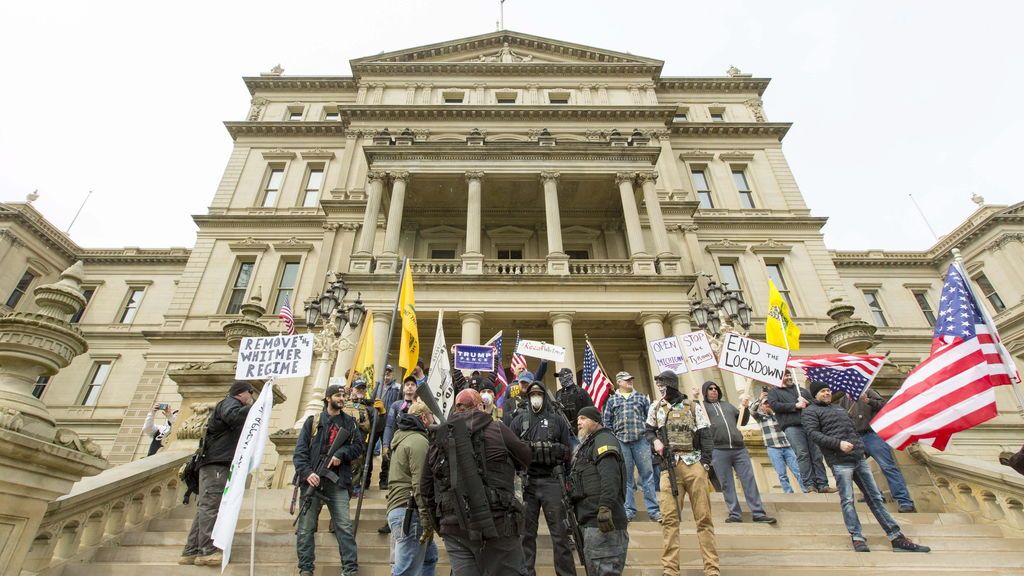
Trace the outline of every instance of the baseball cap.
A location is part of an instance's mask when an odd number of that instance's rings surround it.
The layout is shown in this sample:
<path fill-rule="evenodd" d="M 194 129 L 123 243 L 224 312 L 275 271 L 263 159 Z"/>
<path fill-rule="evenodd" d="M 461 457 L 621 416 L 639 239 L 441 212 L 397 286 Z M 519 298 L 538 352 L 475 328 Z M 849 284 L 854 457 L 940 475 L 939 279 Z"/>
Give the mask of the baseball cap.
<path fill-rule="evenodd" d="M 615 375 L 616 380 L 624 380 L 622 381 L 631 380 L 635 378 L 627 371 L 620 371 Z"/>

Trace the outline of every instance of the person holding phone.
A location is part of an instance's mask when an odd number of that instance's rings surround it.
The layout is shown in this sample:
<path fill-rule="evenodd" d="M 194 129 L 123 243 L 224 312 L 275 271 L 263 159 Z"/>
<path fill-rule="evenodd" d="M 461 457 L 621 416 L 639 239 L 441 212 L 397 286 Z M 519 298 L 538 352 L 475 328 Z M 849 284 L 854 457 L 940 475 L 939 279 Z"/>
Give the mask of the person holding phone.
<path fill-rule="evenodd" d="M 152 456 L 162 447 L 164 441 L 170 433 L 172 427 L 179 410 L 171 410 L 169 404 L 165 403 L 156 403 L 148 413 L 144 422 L 142 433 L 152 437 L 147 456 Z M 155 424 L 156 412 L 162 412 L 166 422 L 165 424 Z"/>

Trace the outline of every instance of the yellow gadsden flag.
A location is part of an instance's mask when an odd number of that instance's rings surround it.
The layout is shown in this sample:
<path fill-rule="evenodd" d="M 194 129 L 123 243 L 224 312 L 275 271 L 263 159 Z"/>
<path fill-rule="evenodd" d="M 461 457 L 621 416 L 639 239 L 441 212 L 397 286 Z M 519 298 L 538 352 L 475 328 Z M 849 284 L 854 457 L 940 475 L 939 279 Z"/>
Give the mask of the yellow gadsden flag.
<path fill-rule="evenodd" d="M 792 321 L 786 301 L 777 289 L 772 280 L 769 279 L 769 303 L 766 321 L 766 340 L 768 344 L 784 347 L 793 351 L 799 351 L 799 343 L 800 331 L 797 325 Z"/>
<path fill-rule="evenodd" d="M 399 357 L 399 366 L 405 368 L 403 379 L 411 374 L 419 358 L 419 345 L 418 328 L 415 307 L 415 301 L 411 268 L 406 265 L 399 296 L 399 311 L 401 315 L 402 323 Z"/>
<path fill-rule="evenodd" d="M 353 369 L 358 372 L 367 383 L 369 387 L 367 393 L 368 397 L 372 397 L 373 387 L 375 382 L 374 373 L 375 352 L 374 327 L 373 311 L 367 311 L 364 323 L 364 327 L 354 356 L 353 365 Z M 352 382 L 347 382 L 350 387 Z"/>

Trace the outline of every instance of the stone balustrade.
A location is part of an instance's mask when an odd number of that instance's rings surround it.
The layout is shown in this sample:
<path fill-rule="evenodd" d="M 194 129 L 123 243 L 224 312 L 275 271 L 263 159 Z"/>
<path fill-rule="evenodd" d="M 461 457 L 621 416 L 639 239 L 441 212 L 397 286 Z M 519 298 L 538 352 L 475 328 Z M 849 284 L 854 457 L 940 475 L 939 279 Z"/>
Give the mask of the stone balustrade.
<path fill-rule="evenodd" d="M 440 276 L 457 275 L 461 274 L 462 264 L 462 260 L 428 260 L 424 261 L 409 261 L 412 268 L 412 274 L 417 275 Z"/>
<path fill-rule="evenodd" d="M 109 469 L 97 475 L 77 482 L 69 493 L 50 503 L 25 561 L 22 574 L 45 574 L 75 558 L 86 559 L 102 544 L 118 539 L 126 530 L 143 526 L 150 520 L 163 515 L 172 508 L 180 504 L 184 488 L 178 478 L 178 472 L 191 453 L 184 451 L 162 451 L 156 455 Z"/>
<path fill-rule="evenodd" d="M 635 274 L 630 260 L 569 260 L 569 274 L 577 276 L 626 276 Z M 545 275 L 549 273 L 547 261 L 540 259 L 531 260 L 484 260 L 483 265 L 483 273 L 505 275 Z M 463 266 L 462 260 L 429 260 L 411 261 L 412 273 L 418 276 L 453 276 L 462 274 Z"/>
<path fill-rule="evenodd" d="M 548 273 L 548 268 L 546 260 L 493 260 L 484 262 L 484 271 L 488 274 L 513 275 L 543 275 Z"/>
<path fill-rule="evenodd" d="M 571 275 L 633 275 L 633 269 L 630 260 L 570 260 L 569 269 Z"/>

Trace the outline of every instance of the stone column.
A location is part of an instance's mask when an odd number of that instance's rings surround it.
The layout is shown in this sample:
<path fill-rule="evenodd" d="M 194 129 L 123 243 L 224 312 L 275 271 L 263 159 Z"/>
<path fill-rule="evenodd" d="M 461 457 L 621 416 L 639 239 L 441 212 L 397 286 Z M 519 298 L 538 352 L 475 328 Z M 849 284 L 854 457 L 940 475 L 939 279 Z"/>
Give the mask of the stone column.
<path fill-rule="evenodd" d="M 616 182 L 619 188 L 629 247 L 630 258 L 633 263 L 634 274 L 650 275 L 655 273 L 654 260 L 651 256 L 647 254 L 642 231 L 639 214 L 634 193 L 633 184 L 636 174 L 628 172 L 618 172 L 616 176 Z"/>
<path fill-rule="evenodd" d="M 545 204 L 548 251 L 547 260 L 548 274 L 565 275 L 569 274 L 568 257 L 563 250 L 557 187 L 560 174 L 556 172 L 546 172 L 540 174 L 541 180 L 543 184 Z"/>
<path fill-rule="evenodd" d="M 649 370 L 652 377 L 660 372 L 651 352 L 649 343 L 653 341 L 665 338 L 664 328 L 663 323 L 665 315 L 661 313 L 647 312 L 640 312 L 638 323 L 642 325 L 645 337 L 644 350 L 647 355 L 648 359 Z"/>
<path fill-rule="evenodd" d="M 479 311 L 470 311 L 468 312 L 460 312 L 459 316 L 461 323 L 462 330 L 461 343 L 471 345 L 479 345 L 481 340 L 481 327 L 483 316 L 483 312 Z"/>
<path fill-rule="evenodd" d="M 576 369 L 573 342 L 572 323 L 574 316 L 574 312 L 550 312 L 548 321 L 553 328 L 553 334 L 554 344 L 562 347 L 566 349 L 566 354 L 565 361 L 556 364 L 556 371 L 567 367 L 575 373 Z"/>
<path fill-rule="evenodd" d="M 375 374 L 378 379 L 383 375 L 386 364 L 385 360 L 390 342 L 388 342 L 388 331 L 390 324 L 392 315 L 390 310 L 388 311 L 374 312 L 374 320 L 373 333 L 376 356 L 374 363 Z M 393 366 L 397 364 L 397 356 L 392 362 Z M 396 327 L 396 333 L 400 333 L 400 325 Z M 400 374 L 399 370 L 395 369 L 395 373 Z"/>
<path fill-rule="evenodd" d="M 681 258 L 671 250 L 669 239 L 656 190 L 656 182 L 659 176 L 657 171 L 639 173 L 639 178 L 642 187 L 645 205 L 658 259 L 658 271 L 664 275 L 678 275 L 682 274 L 681 265 Z"/>
<path fill-rule="evenodd" d="M 367 173 L 368 181 L 368 192 L 367 203 L 362 226 L 355 253 L 350 260 L 350 272 L 361 273 L 369 273 L 371 270 L 372 254 L 376 231 L 379 211 L 382 199 L 385 173 L 378 171 L 371 171 Z"/>
<path fill-rule="evenodd" d="M 485 173 L 478 171 L 465 172 L 468 188 L 467 217 L 466 230 L 466 250 L 462 257 L 463 264 L 462 269 L 463 274 L 482 274 L 483 255 L 481 251 L 481 219 L 482 197 L 482 180 Z"/>
<path fill-rule="evenodd" d="M 398 252 L 403 214 L 405 193 L 410 174 L 406 171 L 394 171 L 390 173 L 393 182 L 392 186 L 391 199 L 385 232 L 383 253 L 378 259 L 378 263 L 375 272 L 379 273 L 394 274 L 398 272 Z"/>

